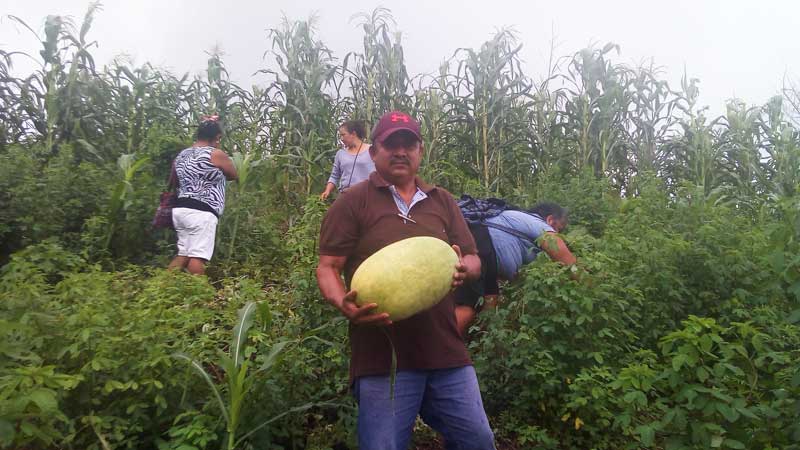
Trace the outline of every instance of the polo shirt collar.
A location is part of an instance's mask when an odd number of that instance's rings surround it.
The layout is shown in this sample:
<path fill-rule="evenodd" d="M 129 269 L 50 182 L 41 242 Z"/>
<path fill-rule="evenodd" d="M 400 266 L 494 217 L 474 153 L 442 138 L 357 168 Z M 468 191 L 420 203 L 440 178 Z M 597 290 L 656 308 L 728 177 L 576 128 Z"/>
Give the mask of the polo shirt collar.
<path fill-rule="evenodd" d="M 370 174 L 369 179 L 370 183 L 377 187 L 382 188 L 388 188 L 392 185 L 382 177 L 377 171 L 374 171 Z M 420 190 L 426 194 L 428 194 L 436 188 L 436 186 L 432 184 L 427 183 L 417 176 L 415 176 L 415 181 L 416 185 Z"/>

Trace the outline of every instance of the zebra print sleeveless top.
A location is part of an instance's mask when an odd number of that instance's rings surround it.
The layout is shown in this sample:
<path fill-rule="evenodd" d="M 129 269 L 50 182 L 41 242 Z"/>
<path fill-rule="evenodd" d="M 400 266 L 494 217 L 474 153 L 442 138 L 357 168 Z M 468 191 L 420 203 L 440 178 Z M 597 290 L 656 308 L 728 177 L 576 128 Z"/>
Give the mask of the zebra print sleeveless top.
<path fill-rule="evenodd" d="M 219 217 L 224 209 L 226 179 L 222 171 L 211 163 L 211 154 L 214 149 L 213 147 L 192 147 L 181 151 L 175 160 L 175 168 L 178 180 L 178 199 L 177 206 L 181 205 L 181 199 L 189 199 L 201 202 L 209 207 Z M 191 202 L 184 202 L 188 206 Z"/>

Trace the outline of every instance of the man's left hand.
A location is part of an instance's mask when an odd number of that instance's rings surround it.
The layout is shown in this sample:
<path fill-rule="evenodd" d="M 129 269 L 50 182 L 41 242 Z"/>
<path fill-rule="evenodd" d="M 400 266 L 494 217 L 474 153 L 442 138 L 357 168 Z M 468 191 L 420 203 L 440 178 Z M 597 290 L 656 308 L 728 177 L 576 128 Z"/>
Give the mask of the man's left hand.
<path fill-rule="evenodd" d="M 455 271 L 453 277 L 452 288 L 456 288 L 464 283 L 467 277 L 467 266 L 464 264 L 461 251 L 459 245 L 452 245 L 453 250 L 455 251 L 458 257 L 458 261 L 455 267 Z"/>

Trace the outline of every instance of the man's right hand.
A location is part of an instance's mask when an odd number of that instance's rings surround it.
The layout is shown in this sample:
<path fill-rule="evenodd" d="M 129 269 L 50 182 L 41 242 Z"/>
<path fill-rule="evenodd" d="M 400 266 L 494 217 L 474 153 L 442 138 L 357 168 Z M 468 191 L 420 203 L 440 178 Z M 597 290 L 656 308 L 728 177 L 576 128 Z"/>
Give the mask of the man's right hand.
<path fill-rule="evenodd" d="M 345 295 L 339 308 L 343 315 L 354 324 L 363 325 L 371 324 L 384 326 L 392 324 L 388 313 L 371 313 L 378 305 L 375 303 L 368 303 L 360 306 L 355 302 L 357 295 L 356 290 L 351 290 Z"/>

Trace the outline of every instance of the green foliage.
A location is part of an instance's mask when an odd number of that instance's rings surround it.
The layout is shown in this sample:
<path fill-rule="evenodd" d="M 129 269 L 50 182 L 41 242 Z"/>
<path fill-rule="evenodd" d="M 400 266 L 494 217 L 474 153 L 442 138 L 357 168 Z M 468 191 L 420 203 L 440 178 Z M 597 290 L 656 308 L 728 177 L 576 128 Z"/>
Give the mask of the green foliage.
<path fill-rule="evenodd" d="M 620 201 L 618 192 L 614 190 L 608 179 L 594 177 L 590 172 L 585 171 L 575 176 L 553 171 L 537 183 L 534 189 L 526 190 L 518 189 L 515 196 L 520 200 L 516 201 L 521 205 L 532 206 L 539 201 L 551 201 L 568 208 L 568 215 L 570 224 L 585 228 L 591 235 L 600 236 L 610 220 L 618 209 Z"/>
<path fill-rule="evenodd" d="M 359 19 L 359 24 L 364 32 L 362 53 L 349 53 L 343 62 L 342 69 L 350 72 L 349 81 L 352 98 L 352 116 L 366 121 L 373 125 L 385 111 L 408 109 L 410 99 L 408 93 L 410 84 L 409 75 L 406 68 L 402 44 L 402 33 L 394 29 L 396 25 L 389 9 L 379 7 L 369 13 L 356 14 L 352 19 Z M 351 57 L 355 66 L 351 70 L 348 63 Z"/>
<path fill-rule="evenodd" d="M 798 383 L 790 378 L 796 374 L 798 329 L 780 324 L 774 310 L 760 308 L 754 311 L 753 321 L 735 323 L 728 327 L 722 327 L 713 319 L 690 316 L 679 330 L 669 333 L 661 339 L 659 353 L 641 352 L 636 359 L 615 373 L 606 372 L 602 378 L 596 373 L 580 378 L 572 387 L 571 407 L 584 417 L 588 427 L 596 420 L 637 442 L 624 448 L 660 448 L 683 449 L 718 448 L 797 448 L 800 437 L 792 416 L 798 404 Z M 594 403 L 602 403 L 602 417 L 593 415 Z"/>
<path fill-rule="evenodd" d="M 374 122 L 386 109 L 405 109 L 420 119 L 425 147 L 422 175 L 455 193 L 502 196 L 522 206 L 549 199 L 569 208 L 571 224 L 565 239 L 580 261 L 569 270 L 541 257 L 505 288 L 501 307 L 481 313 L 468 341 L 501 448 L 608 449 L 800 448 L 800 256 L 800 133 L 786 109 L 798 109 L 796 89 L 756 107 L 731 100 L 724 117 L 713 118 L 697 107 L 698 81 L 685 76 L 675 91 L 653 67 L 629 67 L 615 62 L 617 45 L 584 49 L 563 60 L 552 55 L 547 73 L 538 81 L 523 73 L 515 31 L 502 29 L 476 49 L 457 49 L 433 76 L 408 74 L 398 25 L 385 7 L 354 16 L 364 46 L 339 60 L 317 35 L 314 20 L 285 20 L 267 33 L 273 58 L 262 71 L 268 85 L 246 89 L 231 82 L 219 49 L 209 51 L 204 76 L 177 76 L 148 64 L 135 67 L 122 57 L 105 67 L 95 67 L 89 33 L 100 4 L 91 4 L 79 27 L 67 17 L 47 16 L 41 34 L 16 17 L 10 19 L 32 31 L 41 47 L 36 71 L 18 79 L 11 71 L 16 53 L 0 49 L 0 446 L 4 448 L 170 449 L 355 447 L 355 404 L 348 392 L 347 328 L 321 297 L 315 281 L 320 223 L 328 205 L 314 195 L 324 184 L 336 144 L 336 128 L 346 117 Z M 224 131 L 222 147 L 233 155 L 240 182 L 230 185 L 207 278 L 160 270 L 174 253 L 174 232 L 151 230 L 150 223 L 175 155 L 190 144 L 199 117 L 218 112 Z M 185 353 L 191 365 L 171 355 Z"/>
<path fill-rule="evenodd" d="M 217 426 L 213 417 L 198 411 L 192 410 L 178 415 L 175 419 L 168 433 L 169 441 L 158 441 L 158 450 L 200 450 L 208 447 L 219 440 L 215 430 Z"/>
<path fill-rule="evenodd" d="M 109 196 L 111 181 L 105 167 L 89 162 L 75 163 L 74 154 L 71 145 L 62 145 L 58 155 L 43 164 L 31 156 L 29 151 L 23 147 L 13 146 L 7 154 L 1 155 L 0 173 L 5 193 L 3 201 L 5 207 L 2 214 L 3 223 L 0 227 L 3 231 L 6 250 L 12 252 L 32 243 L 36 243 L 48 238 L 57 236 L 64 243 L 75 243 L 86 218 L 102 210 Z"/>
<path fill-rule="evenodd" d="M 496 416 L 495 423 L 519 444 L 553 448 L 796 448 L 800 441 L 792 419 L 798 406 L 798 327 L 794 315 L 795 299 L 784 283 L 775 284 L 780 267 L 770 267 L 770 236 L 776 229 L 760 229 L 733 210 L 696 199 L 687 190 L 678 199 L 670 199 L 654 183 L 639 184 L 640 197 L 621 202 L 599 238 L 593 238 L 578 228 L 565 237 L 580 261 L 577 273 L 541 258 L 518 280 L 505 288 L 506 301 L 498 310 L 485 313 L 473 332 L 472 348 L 488 411 Z"/>
<path fill-rule="evenodd" d="M 640 315 L 644 302 L 643 295 L 636 287 L 627 285 L 624 278 L 607 269 L 609 257 L 580 255 L 581 264 L 591 273 L 583 275 L 580 281 L 570 281 L 570 271 L 552 262 L 540 260 L 527 269 L 523 279 L 506 288 L 504 306 L 486 315 L 480 327 L 485 330 L 471 346 L 483 389 L 488 393 L 484 401 L 488 413 L 498 415 L 499 420 L 536 427 L 540 444 L 552 439 L 563 442 L 569 442 L 570 424 L 563 424 L 565 398 L 570 383 L 586 371 L 602 367 L 637 349 Z M 599 244 L 588 236 L 581 236 L 586 247 Z M 532 438 L 527 431 L 518 437 L 522 445 Z M 588 440 L 578 440 L 573 448 L 581 448 L 580 442 L 587 444 Z"/>
<path fill-rule="evenodd" d="M 9 361 L 0 366 L 0 394 L 4 400 L 0 415 L 3 442 L 15 445 L 45 445 L 68 442 L 84 448 L 98 448 L 101 441 L 118 448 L 139 448 L 155 445 L 157 441 L 206 443 L 225 434 L 216 425 L 204 433 L 178 429 L 196 423 L 215 423 L 204 417 L 218 411 L 195 409 L 194 416 L 177 417 L 184 404 L 203 408 L 208 386 L 196 382 L 195 376 L 169 355 L 182 350 L 205 360 L 219 353 L 222 335 L 230 333 L 223 319 L 239 306 L 246 307 L 233 331 L 235 339 L 224 346 L 231 353 L 217 365 L 195 366 L 204 371 L 211 367 L 207 380 L 217 390 L 217 383 L 225 379 L 231 402 L 232 431 L 241 423 L 240 411 L 244 404 L 249 389 L 263 383 L 265 374 L 283 361 L 281 350 L 299 350 L 301 342 L 317 342 L 321 347 L 304 354 L 303 358 L 315 358 L 316 352 L 332 345 L 325 337 L 328 328 L 341 320 L 296 335 L 297 339 L 286 339 L 269 325 L 284 313 L 258 307 L 254 301 L 265 302 L 265 292 L 248 280 L 229 282 L 218 292 L 203 278 L 165 271 L 144 271 L 136 269 L 115 273 L 101 272 L 56 246 L 49 244 L 26 250 L 3 268 L 0 289 L 4 296 L 0 348 Z M 281 417 L 292 406 L 294 414 L 324 406 L 337 395 L 329 392 L 306 396 L 304 400 L 282 408 L 279 402 L 260 411 Z M 239 441 L 261 430 L 253 421 L 261 415 L 249 414 L 247 432 L 239 436 Z M 247 330 L 256 324 L 262 327 L 251 342 Z M 172 426 L 169 436 L 160 437 L 164 426 Z M 257 355 L 255 350 L 263 345 L 265 350 Z M 316 397 L 327 400 L 308 403 Z M 248 372 L 248 364 L 259 368 Z M 282 383 L 295 383 L 300 377 Z"/>

